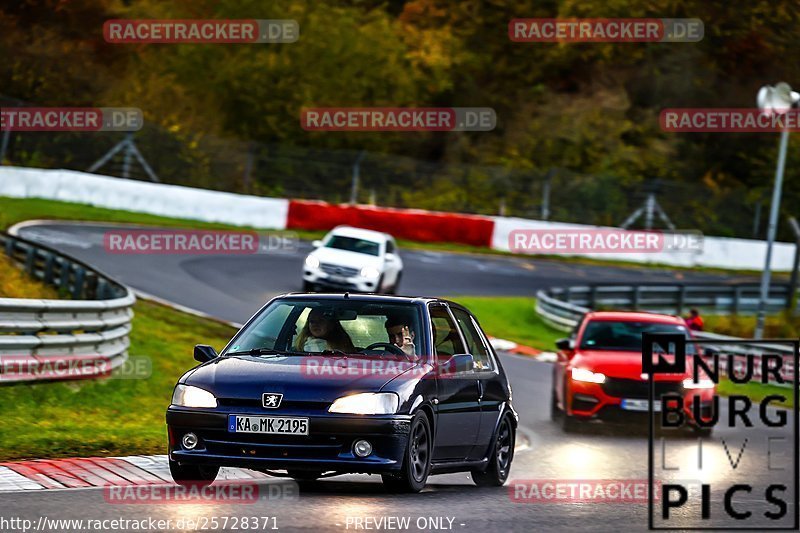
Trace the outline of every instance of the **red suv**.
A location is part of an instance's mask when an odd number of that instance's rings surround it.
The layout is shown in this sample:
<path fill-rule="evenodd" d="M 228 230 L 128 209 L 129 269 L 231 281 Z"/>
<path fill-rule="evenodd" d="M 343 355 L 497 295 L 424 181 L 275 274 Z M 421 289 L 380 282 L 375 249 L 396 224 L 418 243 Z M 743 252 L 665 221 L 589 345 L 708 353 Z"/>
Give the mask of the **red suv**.
<path fill-rule="evenodd" d="M 578 421 L 601 420 L 611 422 L 621 422 L 646 419 L 648 408 L 648 376 L 642 373 L 642 333 L 681 333 L 692 339 L 690 332 L 681 318 L 675 316 L 640 312 L 591 312 L 586 314 L 573 330 L 570 337 L 557 341 L 558 359 L 554 366 L 551 407 L 551 417 L 560 422 L 565 430 L 573 429 Z M 691 410 L 694 396 L 699 396 L 701 418 L 709 419 L 716 385 L 710 380 L 701 378 L 696 384 L 692 378 L 690 364 L 685 374 L 656 374 L 655 379 L 655 399 L 666 393 L 676 393 L 684 396 L 684 411 L 688 421 L 694 421 Z M 711 429 L 693 425 L 698 432 L 708 434 Z M 687 343 L 687 354 L 697 348 L 691 343 Z M 654 409 L 661 410 L 657 399 Z"/>

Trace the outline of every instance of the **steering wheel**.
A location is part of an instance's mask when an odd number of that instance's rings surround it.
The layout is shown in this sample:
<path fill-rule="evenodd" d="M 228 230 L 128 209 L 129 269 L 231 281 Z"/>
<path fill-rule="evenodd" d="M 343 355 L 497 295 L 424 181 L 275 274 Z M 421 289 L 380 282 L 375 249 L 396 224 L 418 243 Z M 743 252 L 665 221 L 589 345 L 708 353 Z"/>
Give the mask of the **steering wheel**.
<path fill-rule="evenodd" d="M 411 361 L 411 356 L 410 356 L 400 348 L 395 345 L 391 343 L 385 342 L 375 342 L 366 347 L 363 351 L 374 350 L 379 348 L 383 349 L 387 352 L 391 353 L 395 355 L 400 355 L 404 356 Z"/>

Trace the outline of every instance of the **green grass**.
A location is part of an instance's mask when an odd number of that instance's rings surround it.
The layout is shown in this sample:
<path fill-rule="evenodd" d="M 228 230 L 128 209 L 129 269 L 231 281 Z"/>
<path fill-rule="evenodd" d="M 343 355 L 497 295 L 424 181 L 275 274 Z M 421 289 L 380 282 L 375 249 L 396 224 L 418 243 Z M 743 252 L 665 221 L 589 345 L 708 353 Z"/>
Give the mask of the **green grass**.
<path fill-rule="evenodd" d="M 729 396 L 735 394 L 744 395 L 748 397 L 756 404 L 769 395 L 780 395 L 785 397 L 787 401 L 784 403 L 772 403 L 772 405 L 781 405 L 791 409 L 794 405 L 794 395 L 791 387 L 783 387 L 775 385 L 755 382 L 744 384 L 736 384 L 726 379 L 721 379 L 717 389 L 718 393 L 723 396 Z"/>
<path fill-rule="evenodd" d="M 491 336 L 509 340 L 546 351 L 554 351 L 554 341 L 567 335 L 547 325 L 535 312 L 535 298 L 523 297 L 466 297 L 458 296 L 448 298 L 463 305 L 472 311 L 478 319 L 483 329 Z"/>
<path fill-rule="evenodd" d="M 0 420 L 0 460 L 13 460 L 31 458 L 164 453 L 166 449 L 165 411 L 170 402 L 173 386 L 184 372 L 196 365 L 192 353 L 194 344 L 207 343 L 220 350 L 235 331 L 231 328 L 213 321 L 178 312 L 157 304 L 141 301 L 136 304 L 129 354 L 133 358 L 148 357 L 151 361 L 152 374 L 145 379 L 110 379 L 4 386 L 0 388 Z"/>
<path fill-rule="evenodd" d="M 59 299 L 58 291 L 53 287 L 47 285 L 33 278 L 23 271 L 15 266 L 9 258 L 0 251 L 0 298 L 22 298 L 45 299 Z"/>

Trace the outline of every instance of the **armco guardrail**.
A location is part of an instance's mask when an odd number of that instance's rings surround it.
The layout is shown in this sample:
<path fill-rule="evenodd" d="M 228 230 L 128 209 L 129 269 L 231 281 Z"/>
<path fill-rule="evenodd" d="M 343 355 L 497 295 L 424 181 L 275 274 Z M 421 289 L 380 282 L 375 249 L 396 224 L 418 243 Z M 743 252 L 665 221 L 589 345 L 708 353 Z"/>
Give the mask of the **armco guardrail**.
<path fill-rule="evenodd" d="M 757 309 L 760 292 L 759 284 L 753 283 L 720 284 L 706 283 L 651 283 L 635 285 L 611 284 L 595 284 L 542 290 L 537 293 L 537 311 L 548 322 L 560 329 L 570 329 L 584 313 L 591 309 L 617 309 L 654 311 L 680 315 L 688 308 L 699 308 L 719 314 L 751 313 Z M 767 303 L 767 311 L 776 311 L 787 308 L 790 301 L 790 285 L 785 283 L 772 283 Z"/>
<path fill-rule="evenodd" d="M 12 235 L 0 233 L 0 249 L 14 261 L 22 265 L 29 274 L 55 287 L 74 299 L 68 300 L 15 299 L 0 298 L 0 384 L 31 381 L 86 378 L 104 375 L 124 363 L 127 357 L 135 297 L 127 288 L 102 275 L 87 265 L 47 247 Z"/>
<path fill-rule="evenodd" d="M 537 294 L 536 312 L 548 323 L 557 329 L 568 331 L 575 327 L 584 314 L 594 309 L 617 309 L 657 311 L 681 315 L 685 308 L 694 307 L 712 310 L 718 313 L 754 312 L 758 301 L 759 289 L 757 284 L 743 283 L 738 284 L 648 284 L 635 286 L 627 285 L 594 285 L 540 290 Z M 717 342 L 704 345 L 733 356 L 758 355 L 767 353 L 779 355 L 783 358 L 782 376 L 789 382 L 794 381 L 795 373 L 793 348 L 785 344 L 771 344 L 757 341 L 731 344 L 724 342 L 743 339 L 707 332 L 693 332 L 697 339 Z M 790 290 L 788 284 L 773 284 L 768 299 L 768 310 L 785 309 L 789 300 Z M 721 368 L 726 370 L 727 358 L 723 357 L 720 361 Z M 734 364 L 739 364 L 740 360 L 734 359 Z"/>

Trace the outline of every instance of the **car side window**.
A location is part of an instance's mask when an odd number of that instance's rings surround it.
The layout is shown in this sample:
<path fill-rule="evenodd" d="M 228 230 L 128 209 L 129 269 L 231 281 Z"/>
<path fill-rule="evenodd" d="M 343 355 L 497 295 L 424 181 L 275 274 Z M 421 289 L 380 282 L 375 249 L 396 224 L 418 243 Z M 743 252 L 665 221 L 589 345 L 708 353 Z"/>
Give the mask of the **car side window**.
<path fill-rule="evenodd" d="M 395 252 L 395 246 L 393 241 L 387 239 L 386 244 L 386 254 L 390 253 L 394 254 Z"/>
<path fill-rule="evenodd" d="M 455 354 L 462 354 L 467 352 L 462 342 L 457 328 L 446 308 L 440 305 L 435 305 L 430 307 L 431 322 L 434 340 L 434 348 L 437 359 L 444 360 Z"/>
<path fill-rule="evenodd" d="M 471 316 L 467 312 L 453 307 L 452 311 L 464 336 L 467 346 L 467 352 L 474 356 L 475 362 L 475 369 L 478 371 L 490 371 L 494 370 L 492 361 L 488 350 Z"/>

